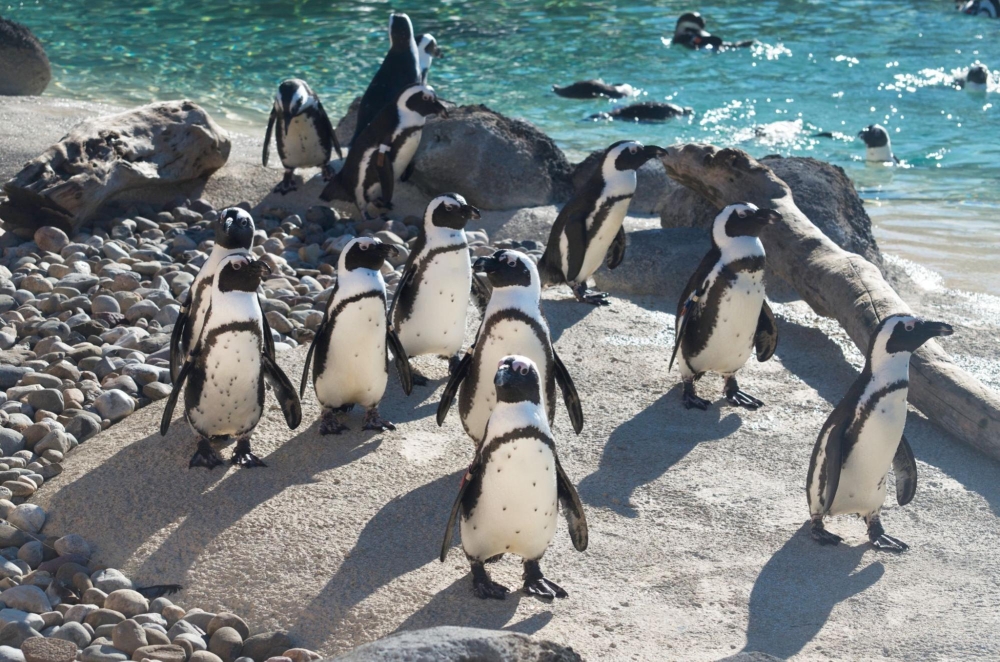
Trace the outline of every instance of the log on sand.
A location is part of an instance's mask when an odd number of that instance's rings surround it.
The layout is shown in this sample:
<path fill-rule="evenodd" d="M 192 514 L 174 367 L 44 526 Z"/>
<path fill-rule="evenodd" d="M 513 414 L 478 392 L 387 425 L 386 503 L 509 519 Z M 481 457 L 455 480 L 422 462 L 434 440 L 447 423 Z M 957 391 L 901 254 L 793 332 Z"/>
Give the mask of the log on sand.
<path fill-rule="evenodd" d="M 867 352 L 872 331 L 882 319 L 896 313 L 911 313 L 910 309 L 884 279 L 878 268 L 860 256 L 843 250 L 821 232 L 798 208 L 788 186 L 769 169 L 741 150 L 692 144 L 671 147 L 662 161 L 670 177 L 703 196 L 719 208 L 736 201 L 746 201 L 778 210 L 784 218 L 761 233 L 767 250 L 769 266 L 797 290 L 803 298 L 817 313 L 837 320 L 862 352 Z M 933 422 L 944 430 L 992 457 L 1000 459 L 1000 397 L 967 372 L 958 367 L 934 340 L 915 352 L 911 361 L 909 401 Z"/>

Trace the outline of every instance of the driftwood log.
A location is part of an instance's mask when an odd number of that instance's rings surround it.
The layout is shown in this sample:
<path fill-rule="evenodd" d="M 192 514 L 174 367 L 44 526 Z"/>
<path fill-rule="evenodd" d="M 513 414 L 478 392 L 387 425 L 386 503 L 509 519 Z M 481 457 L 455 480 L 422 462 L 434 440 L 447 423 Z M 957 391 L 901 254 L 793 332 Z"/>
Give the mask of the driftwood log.
<path fill-rule="evenodd" d="M 768 254 L 768 264 L 796 289 L 806 302 L 819 314 L 837 319 L 858 347 L 866 352 L 872 331 L 881 320 L 891 314 L 911 312 L 909 308 L 883 278 L 878 268 L 859 255 L 845 251 L 824 235 L 799 209 L 788 186 L 769 169 L 740 150 L 701 145 L 683 145 L 670 148 L 662 161 L 670 177 L 700 194 L 720 208 L 734 201 L 749 201 L 761 207 L 774 208 L 782 214 L 783 220 L 767 228 L 762 235 Z M 931 341 L 915 353 L 911 362 L 909 401 L 939 427 L 990 456 L 1000 459 L 1000 397 L 967 372 L 956 366 L 936 342 Z"/>

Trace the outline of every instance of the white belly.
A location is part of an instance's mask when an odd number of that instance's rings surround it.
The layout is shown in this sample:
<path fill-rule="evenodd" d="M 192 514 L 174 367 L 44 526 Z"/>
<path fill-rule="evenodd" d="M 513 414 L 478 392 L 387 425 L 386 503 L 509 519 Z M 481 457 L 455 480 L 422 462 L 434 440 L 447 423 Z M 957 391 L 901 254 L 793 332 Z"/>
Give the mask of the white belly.
<path fill-rule="evenodd" d="M 347 404 L 357 404 L 367 407 L 377 405 L 381 399 L 387 383 L 385 333 L 385 311 L 383 302 L 379 298 L 368 297 L 348 306 L 338 315 L 332 332 L 324 371 L 316 376 L 314 387 L 318 399 L 325 407 L 337 407 Z"/>
<path fill-rule="evenodd" d="M 631 197 L 615 203 L 611 208 L 599 231 L 588 245 L 580 272 L 576 280 L 582 282 L 589 278 L 601 265 L 613 240 L 621 227 L 628 209 Z"/>
<path fill-rule="evenodd" d="M 735 373 L 744 365 L 754 351 L 754 338 L 764 298 L 763 271 L 751 272 L 740 272 L 735 283 L 730 287 L 720 303 L 718 317 L 706 347 L 697 355 L 685 358 L 696 373 L 711 371 L 727 375 Z"/>
<path fill-rule="evenodd" d="M 282 163 L 286 168 L 309 167 L 323 167 L 328 161 L 328 155 L 321 144 L 312 121 L 302 114 L 292 119 L 287 133 L 283 138 L 283 150 Z"/>
<path fill-rule="evenodd" d="M 460 351 L 464 338 L 471 283 L 471 265 L 468 250 L 463 248 L 458 251 L 441 254 L 435 257 L 424 272 L 411 315 L 398 330 L 399 337 L 409 356 L 432 354 L 449 357 Z"/>
<path fill-rule="evenodd" d="M 198 403 L 187 410 L 187 420 L 195 431 L 204 436 L 242 435 L 251 432 L 261 417 L 261 408 L 258 402 L 258 392 L 261 369 L 261 356 L 263 349 L 259 340 L 254 334 L 245 331 L 221 334 L 206 358 L 204 386 Z M 189 381 L 185 389 L 191 389 Z"/>
<path fill-rule="evenodd" d="M 552 539 L 557 522 L 557 494 L 554 458 L 551 448 L 535 438 L 521 438 L 502 444 L 490 457 L 483 472 L 481 494 L 471 516 L 461 521 L 461 537 L 463 549 L 469 556 L 481 560 L 503 553 L 512 553 L 527 559 L 539 559 Z"/>
<path fill-rule="evenodd" d="M 394 169 L 394 176 L 397 182 L 410 163 L 419 145 L 422 132 L 418 131 L 409 136 L 400 147 L 396 155 L 393 163 Z"/>

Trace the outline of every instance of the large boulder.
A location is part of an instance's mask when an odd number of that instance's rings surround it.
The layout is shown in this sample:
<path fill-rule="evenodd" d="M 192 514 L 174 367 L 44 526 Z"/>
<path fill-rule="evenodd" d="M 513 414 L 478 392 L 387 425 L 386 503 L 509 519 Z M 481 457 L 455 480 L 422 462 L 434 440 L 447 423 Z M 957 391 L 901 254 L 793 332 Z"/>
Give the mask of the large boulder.
<path fill-rule="evenodd" d="M 571 648 L 516 632 L 447 626 L 441 626 L 427 629 L 400 632 L 362 646 L 334 659 L 339 662 L 457 662 L 461 660 L 474 660 L 486 662 L 579 662 L 583 659 Z"/>
<path fill-rule="evenodd" d="M 2 186 L 10 200 L 0 206 L 0 215 L 6 228 L 32 235 L 38 227 L 54 226 L 70 234 L 97 214 L 105 203 L 117 199 L 169 200 L 187 192 L 225 164 L 230 152 L 230 140 L 227 133 L 214 122 L 205 110 L 190 100 L 155 103 L 118 114 L 90 119 L 76 126 L 61 140 L 29 163 L 12 179 Z"/>
<path fill-rule="evenodd" d="M 27 27 L 8 19 L 0 18 L 0 95 L 11 96 L 40 95 L 46 88 L 51 78 L 51 69 L 49 61 L 42 45 Z"/>

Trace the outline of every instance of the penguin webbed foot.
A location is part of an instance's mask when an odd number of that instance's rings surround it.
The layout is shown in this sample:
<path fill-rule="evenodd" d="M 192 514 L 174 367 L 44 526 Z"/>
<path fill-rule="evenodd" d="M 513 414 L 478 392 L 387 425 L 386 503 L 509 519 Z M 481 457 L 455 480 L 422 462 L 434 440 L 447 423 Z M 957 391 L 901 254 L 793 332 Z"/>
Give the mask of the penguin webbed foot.
<path fill-rule="evenodd" d="M 689 381 L 685 379 L 682 400 L 686 409 L 698 409 L 703 411 L 707 410 L 711 403 L 707 400 L 700 398 L 696 393 L 694 386 L 693 380 Z"/>
<path fill-rule="evenodd" d="M 557 598 L 564 598 L 568 597 L 568 593 L 563 589 L 543 576 L 538 561 L 524 561 L 524 582 L 523 589 L 525 593 L 547 600 L 551 600 Z"/>
<path fill-rule="evenodd" d="M 212 471 L 217 466 L 224 464 L 223 460 L 211 446 L 207 439 L 201 439 L 198 443 L 197 450 L 191 458 L 189 464 L 189 469 L 196 467 L 204 467 Z"/>
<path fill-rule="evenodd" d="M 473 590 L 476 596 L 482 599 L 495 599 L 504 600 L 509 592 L 508 588 L 492 580 L 482 563 L 478 562 L 472 563 L 473 586 Z"/>
<path fill-rule="evenodd" d="M 821 519 L 817 520 L 813 520 L 810 530 L 811 537 L 825 547 L 826 545 L 835 546 L 842 542 L 842 538 L 826 530 Z"/>
<path fill-rule="evenodd" d="M 902 552 L 908 550 L 909 546 L 905 543 L 893 537 L 886 534 L 878 518 L 874 518 L 869 522 L 868 529 L 868 533 L 869 539 L 873 547 L 881 551 Z"/>
<path fill-rule="evenodd" d="M 730 404 L 752 410 L 757 410 L 766 403 L 748 394 L 740 389 L 734 376 L 727 378 L 724 393 L 727 400 Z"/>
<path fill-rule="evenodd" d="M 233 465 L 245 468 L 262 467 L 268 466 L 261 459 L 251 452 L 249 439 L 239 439 L 230 461 Z"/>
<path fill-rule="evenodd" d="M 335 177 L 336 173 L 335 169 L 331 163 L 328 163 L 322 167 L 322 178 L 324 182 L 329 182 Z"/>
<path fill-rule="evenodd" d="M 363 426 L 363 430 L 372 430 L 380 432 L 391 431 L 395 431 L 396 427 L 393 423 L 382 418 L 379 414 L 377 407 L 373 407 L 366 412 Z"/>
<path fill-rule="evenodd" d="M 574 295 L 579 302 L 597 306 L 605 306 L 610 305 L 609 297 L 609 293 L 590 290 L 584 282 L 571 287 Z"/>
<path fill-rule="evenodd" d="M 273 192 L 282 195 L 295 191 L 297 187 L 293 177 L 295 171 L 286 170 L 285 175 L 282 181 L 274 187 Z"/>
<path fill-rule="evenodd" d="M 321 419 L 319 430 L 319 434 L 324 436 L 329 435 L 338 435 L 349 430 L 349 428 L 339 420 L 339 414 L 343 412 L 343 408 L 338 409 L 329 409 L 325 411 Z"/>

